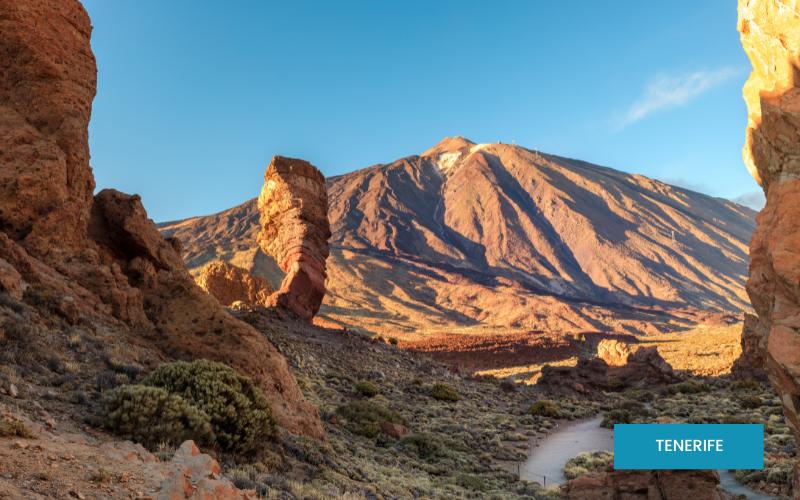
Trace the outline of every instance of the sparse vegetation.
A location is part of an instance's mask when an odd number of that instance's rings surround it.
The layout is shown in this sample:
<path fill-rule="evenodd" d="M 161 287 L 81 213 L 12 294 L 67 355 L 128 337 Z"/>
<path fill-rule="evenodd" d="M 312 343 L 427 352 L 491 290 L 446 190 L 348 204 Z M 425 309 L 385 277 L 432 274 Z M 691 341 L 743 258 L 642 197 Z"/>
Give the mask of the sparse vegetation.
<path fill-rule="evenodd" d="M 573 479 L 579 476 L 592 472 L 606 471 L 611 469 L 613 462 L 613 453 L 606 451 L 600 451 L 596 452 L 587 452 L 581 453 L 577 456 L 567 461 L 563 469 L 564 475 L 567 479 Z"/>
<path fill-rule="evenodd" d="M 365 397 L 371 397 L 375 396 L 380 392 L 378 386 L 371 382 L 366 380 L 362 380 L 356 383 L 355 388 L 356 392 Z"/>
<path fill-rule="evenodd" d="M 459 400 L 460 396 L 457 390 L 451 386 L 447 384 L 441 383 L 437 383 L 432 386 L 430 392 L 431 396 L 435 399 L 443 401 L 455 402 Z"/>
<path fill-rule="evenodd" d="M 338 408 L 337 413 L 347 421 L 348 428 L 354 433 L 369 438 L 376 438 L 381 432 L 381 422 L 386 422 L 400 424 L 405 424 L 405 420 L 398 414 L 373 401 L 365 400 L 358 400 L 342 406 Z"/>
<path fill-rule="evenodd" d="M 533 403 L 530 408 L 529 413 L 535 416 L 542 416 L 552 418 L 558 418 L 561 414 L 561 410 L 559 406 L 555 401 L 549 400 L 540 400 Z"/>
<path fill-rule="evenodd" d="M 0 436 L 5 437 L 17 437 L 29 439 L 35 437 L 33 432 L 20 420 L 10 417 L 5 419 L 0 420 Z"/>

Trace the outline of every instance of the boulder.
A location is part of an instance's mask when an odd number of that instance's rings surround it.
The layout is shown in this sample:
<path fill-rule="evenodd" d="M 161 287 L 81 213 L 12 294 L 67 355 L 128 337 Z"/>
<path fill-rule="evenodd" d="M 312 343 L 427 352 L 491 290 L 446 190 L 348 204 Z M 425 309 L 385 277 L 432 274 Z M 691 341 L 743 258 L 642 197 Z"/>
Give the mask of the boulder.
<path fill-rule="evenodd" d="M 248 305 L 267 305 L 273 290 L 267 281 L 262 278 L 254 276 L 247 271 L 221 260 L 216 260 L 204 266 L 196 280 L 199 286 L 215 298 L 223 305 L 230 306 L 237 302 Z"/>
<path fill-rule="evenodd" d="M 604 361 L 610 366 L 621 366 L 627 363 L 629 356 L 631 352 L 628 344 L 612 339 L 603 339 L 598 343 L 597 350 L 597 356 Z"/>
<path fill-rule="evenodd" d="M 661 471 L 636 471 L 616 471 L 588 474 L 569 481 L 562 488 L 562 497 L 569 500 L 608 500 L 622 498 L 629 500 L 684 500 L 688 499 L 721 500 L 734 498 L 718 488 L 719 477 L 716 471 L 693 470 Z"/>
<path fill-rule="evenodd" d="M 273 257 L 285 275 L 280 287 L 271 300 L 275 304 L 288 309 L 304 319 L 311 319 L 318 311 L 325 295 L 326 261 L 329 254 L 328 240 L 331 235 L 327 212 L 328 205 L 325 178 L 318 169 L 306 161 L 278 156 L 274 156 L 265 173 L 264 184 L 258 199 L 260 228 L 258 243 L 265 253 Z"/>
<path fill-rule="evenodd" d="M 169 465 L 169 471 L 166 478 L 162 481 L 160 488 L 156 495 L 157 500 L 202 499 L 237 500 L 252 499 L 257 499 L 256 492 L 251 490 L 240 490 L 229 480 L 221 476 L 221 468 L 218 462 L 208 455 L 202 453 L 192 440 L 183 443 L 175 453 Z"/>
<path fill-rule="evenodd" d="M 797 74 L 800 63 L 800 7 L 797 2 L 777 2 L 770 0 L 740 0 L 738 27 L 742 44 L 752 64 L 752 71 L 742 91 L 749 112 L 743 156 L 747 168 L 764 190 L 767 200 L 766 205 L 757 218 L 757 226 L 750 245 L 750 269 L 747 290 L 759 320 L 748 332 L 759 337 L 755 344 L 763 347 L 764 364 L 769 379 L 782 400 L 787 421 L 796 439 L 800 439 L 800 280 L 800 79 Z"/>

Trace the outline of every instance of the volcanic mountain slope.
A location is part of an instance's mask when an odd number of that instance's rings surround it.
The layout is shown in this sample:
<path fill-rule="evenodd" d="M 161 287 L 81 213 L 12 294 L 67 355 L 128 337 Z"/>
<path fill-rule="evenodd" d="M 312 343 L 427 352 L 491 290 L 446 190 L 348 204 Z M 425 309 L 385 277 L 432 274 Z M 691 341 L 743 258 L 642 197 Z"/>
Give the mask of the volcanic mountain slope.
<path fill-rule="evenodd" d="M 575 160 L 558 157 L 507 144 L 476 144 L 457 136 L 446 139 L 424 153 L 329 179 L 329 216 L 333 233 L 328 269 L 328 293 L 321 315 L 341 324 L 381 333 L 522 330 L 574 332 L 603 330 L 639 333 L 653 328 L 666 329 L 697 319 L 696 311 L 739 311 L 750 307 L 743 287 L 747 270 L 747 243 L 753 230 L 755 212 L 737 204 L 652 180 Z M 230 261 L 276 283 L 279 276 L 274 262 L 257 250 L 258 214 L 254 199 L 222 213 L 162 225 L 162 231 L 183 241 L 184 255 L 190 270 L 216 258 Z"/>

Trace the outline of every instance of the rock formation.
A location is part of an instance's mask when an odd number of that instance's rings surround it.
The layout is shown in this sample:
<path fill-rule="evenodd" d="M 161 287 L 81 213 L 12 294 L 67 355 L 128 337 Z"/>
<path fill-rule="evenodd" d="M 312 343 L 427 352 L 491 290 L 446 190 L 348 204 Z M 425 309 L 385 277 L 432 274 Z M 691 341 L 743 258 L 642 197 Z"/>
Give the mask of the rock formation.
<path fill-rule="evenodd" d="M 264 184 L 258 200 L 260 228 L 258 243 L 265 252 L 273 257 L 286 275 L 272 300 L 277 305 L 283 306 L 305 319 L 311 319 L 318 311 L 325 295 L 326 261 L 329 253 L 328 240 L 331 235 L 327 212 L 327 194 L 324 176 L 311 163 L 301 160 L 274 156 L 265 173 Z"/>
<path fill-rule="evenodd" d="M 618 390 L 623 388 L 640 386 L 645 387 L 674 382 L 680 379 L 670 365 L 660 354 L 655 346 L 632 348 L 627 344 L 613 340 L 603 340 L 598 344 L 596 356 L 582 357 L 574 367 L 544 365 L 538 385 L 556 389 L 561 388 L 585 394 L 594 390 Z"/>
<path fill-rule="evenodd" d="M 758 331 L 759 325 L 759 321 L 757 317 L 751 314 L 746 314 L 742 328 L 741 347 L 742 353 L 734 363 L 731 369 L 731 373 L 737 378 L 758 379 L 762 380 L 766 378 L 765 365 L 765 346 L 762 344 L 766 337 Z"/>
<path fill-rule="evenodd" d="M 660 471 L 615 471 L 585 475 L 569 481 L 563 488 L 563 498 L 571 500 L 610 500 L 615 499 L 638 500 L 684 500 L 688 499 L 719 500 L 733 499 L 733 497 L 718 489 L 719 475 L 714 471 L 692 470 Z"/>
<path fill-rule="evenodd" d="M 781 397 L 788 423 L 796 439 L 800 439 L 800 283 L 800 87 L 800 6 L 797 1 L 740 0 L 738 28 L 741 35 L 741 42 L 752 64 L 752 71 L 743 91 L 748 110 L 748 122 L 743 157 L 750 172 L 763 188 L 767 199 L 766 205 L 757 218 L 757 227 L 750 246 L 750 273 L 747 289 L 759 320 L 751 331 L 762 338 L 758 342 L 764 346 L 765 367 L 769 378 Z"/>
<path fill-rule="evenodd" d="M 631 351 L 628 344 L 612 339 L 603 339 L 598 343 L 597 350 L 597 357 L 603 360 L 610 366 L 622 366 L 627 364 Z"/>
<path fill-rule="evenodd" d="M 93 197 L 94 179 L 89 165 L 88 124 L 96 79 L 95 61 L 90 46 L 91 25 L 87 14 L 77 0 L 0 0 L 0 139 L 4 145 L 0 153 L 0 285 L 11 297 L 24 298 L 24 293 L 33 292 L 47 314 L 56 315 L 73 324 L 83 321 L 103 322 L 126 342 L 140 343 L 144 335 L 148 345 L 159 349 L 155 357 L 206 358 L 227 363 L 255 380 L 264 391 L 278 422 L 291 431 L 319 437 L 323 432 L 315 410 L 305 402 L 283 358 L 259 332 L 233 317 L 194 283 L 182 262 L 178 242 L 165 240 L 148 217 L 138 197 L 106 189 Z"/>
<path fill-rule="evenodd" d="M 202 270 L 196 280 L 200 287 L 219 301 L 222 305 L 229 306 L 235 302 L 241 302 L 254 305 L 267 305 L 273 290 L 267 281 L 262 278 L 254 276 L 247 271 L 223 261 L 217 260 L 206 265 Z"/>

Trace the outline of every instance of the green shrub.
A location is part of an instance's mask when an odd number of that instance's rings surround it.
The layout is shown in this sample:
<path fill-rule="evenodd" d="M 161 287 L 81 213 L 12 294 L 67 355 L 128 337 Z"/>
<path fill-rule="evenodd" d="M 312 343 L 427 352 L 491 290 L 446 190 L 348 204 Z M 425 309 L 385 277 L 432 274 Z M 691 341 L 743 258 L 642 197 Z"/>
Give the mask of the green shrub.
<path fill-rule="evenodd" d="M 451 386 L 443 383 L 436 383 L 431 388 L 431 396 L 435 399 L 445 401 L 449 401 L 454 402 L 459 400 L 460 396 L 457 390 Z"/>
<path fill-rule="evenodd" d="M 265 438 L 274 435 L 275 425 L 269 406 L 261 390 L 248 378 L 241 375 L 226 365 L 205 360 L 190 362 L 178 362 L 162 364 L 143 380 L 144 385 L 162 388 L 172 395 L 179 396 L 208 416 L 214 433 L 217 445 L 225 451 L 250 452 Z"/>
<path fill-rule="evenodd" d="M 613 454 L 607 451 L 601 451 L 597 452 L 583 452 L 568 461 L 565 465 L 563 469 L 564 476 L 568 479 L 572 479 L 590 472 L 594 472 L 610 470 L 613 463 Z"/>
<path fill-rule="evenodd" d="M 431 434 L 425 433 L 413 433 L 401 439 L 399 444 L 402 449 L 413 452 L 420 458 L 424 460 L 431 460 L 443 456 L 445 447 L 437 437 Z"/>
<path fill-rule="evenodd" d="M 17 437 L 29 439 L 35 437 L 32 431 L 25 425 L 23 421 L 13 418 L 0 420 L 0 436 L 5 437 Z"/>
<path fill-rule="evenodd" d="M 383 421 L 405 425 L 405 420 L 398 414 L 372 401 L 366 400 L 358 400 L 342 406 L 337 409 L 337 413 L 347 421 L 347 428 L 353 433 L 370 438 L 375 438 L 381 433 L 380 424 Z"/>
<path fill-rule="evenodd" d="M 101 415 L 105 427 L 124 438 L 133 440 L 151 448 L 163 443 L 177 445 L 189 438 L 201 444 L 214 444 L 214 435 L 208 415 L 179 396 L 171 394 L 162 388 L 137 385 L 125 385 L 107 392 L 102 400 Z"/>
<path fill-rule="evenodd" d="M 741 380 L 732 381 L 729 387 L 730 390 L 738 392 L 760 390 L 761 386 L 759 382 L 755 380 L 751 379 L 745 379 Z"/>
<path fill-rule="evenodd" d="M 394 337 L 389 337 L 389 339 L 388 340 L 391 345 L 396 346 L 398 345 L 398 339 Z"/>
<path fill-rule="evenodd" d="M 455 477 L 455 483 L 468 491 L 479 492 L 487 491 L 487 486 L 484 480 L 480 477 L 472 474 L 458 473 Z"/>
<path fill-rule="evenodd" d="M 704 383 L 691 380 L 687 380 L 673 385 L 668 390 L 672 393 L 691 394 L 696 394 L 705 392 L 709 392 L 711 389 L 708 385 Z"/>
<path fill-rule="evenodd" d="M 605 413 L 604 417 L 601 423 L 601 426 L 607 428 L 613 428 L 613 424 L 628 424 L 633 423 L 633 416 L 629 410 L 623 409 L 614 409 Z"/>
<path fill-rule="evenodd" d="M 369 381 L 363 380 L 356 383 L 355 388 L 356 392 L 366 397 L 373 397 L 379 393 L 379 388 L 373 383 Z"/>
<path fill-rule="evenodd" d="M 561 410 L 559 405 L 555 401 L 549 400 L 540 400 L 533 403 L 529 411 L 530 414 L 536 416 L 541 416 L 553 418 L 558 418 L 561 414 Z"/>
<path fill-rule="evenodd" d="M 742 408 L 751 409 L 755 409 L 761 407 L 763 403 L 760 397 L 755 395 L 746 395 L 739 398 L 739 403 Z"/>

